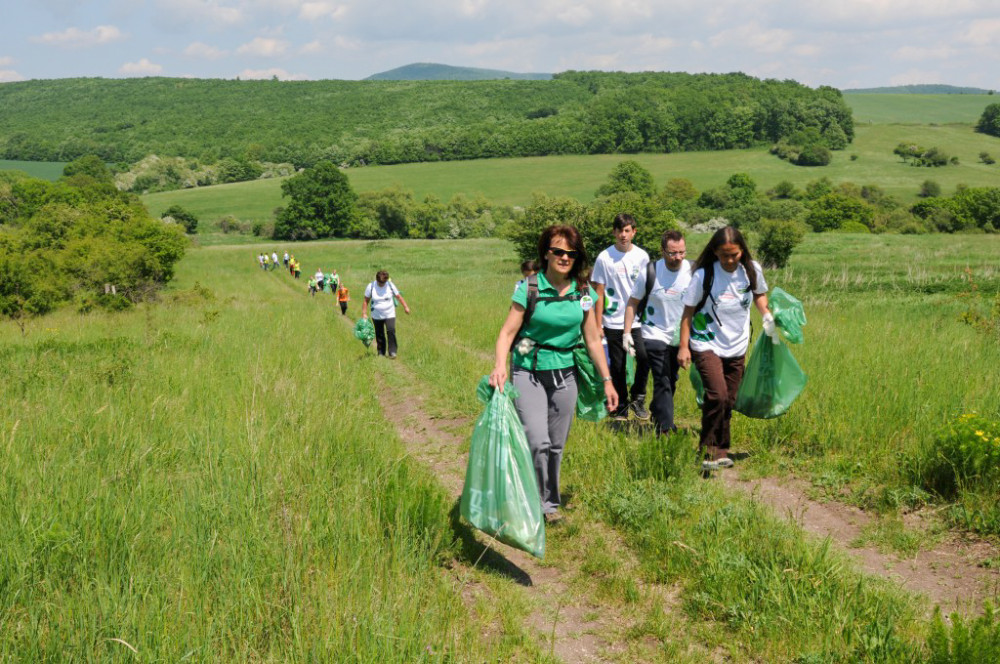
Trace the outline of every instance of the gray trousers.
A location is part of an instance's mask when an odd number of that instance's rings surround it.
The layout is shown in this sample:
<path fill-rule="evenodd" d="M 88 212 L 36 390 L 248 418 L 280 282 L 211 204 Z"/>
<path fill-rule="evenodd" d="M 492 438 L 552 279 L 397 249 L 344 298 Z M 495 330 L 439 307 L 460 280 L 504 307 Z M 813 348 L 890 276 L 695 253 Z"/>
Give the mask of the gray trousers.
<path fill-rule="evenodd" d="M 561 503 L 559 488 L 560 468 L 563 452 L 575 411 L 578 390 L 574 368 L 531 371 L 517 367 L 512 371 L 512 383 L 521 394 L 514 404 L 524 428 L 533 459 L 540 492 L 543 513 L 554 513 Z"/>

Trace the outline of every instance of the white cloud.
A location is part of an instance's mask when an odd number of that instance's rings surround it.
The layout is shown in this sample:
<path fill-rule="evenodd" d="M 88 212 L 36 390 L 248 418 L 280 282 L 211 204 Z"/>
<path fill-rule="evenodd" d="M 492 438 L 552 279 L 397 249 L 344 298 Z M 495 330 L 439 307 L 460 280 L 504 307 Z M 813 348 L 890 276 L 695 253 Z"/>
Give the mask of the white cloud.
<path fill-rule="evenodd" d="M 302 4 L 299 10 L 299 17 L 310 22 L 324 18 L 328 18 L 336 20 L 345 16 L 348 10 L 348 5 L 322 1 L 310 1 Z"/>
<path fill-rule="evenodd" d="M 118 73 L 128 76 L 147 76 L 160 74 L 163 70 L 163 66 L 150 62 L 147 58 L 143 58 L 136 62 L 132 62 L 126 63 L 119 68 Z"/>
<path fill-rule="evenodd" d="M 224 57 L 228 54 L 226 51 L 201 42 L 193 42 L 184 49 L 183 55 L 200 59 L 214 60 Z"/>
<path fill-rule="evenodd" d="M 984 19 L 973 21 L 968 29 L 961 37 L 962 41 L 978 46 L 995 46 L 1000 39 L 1000 19 Z"/>
<path fill-rule="evenodd" d="M 256 80 L 269 79 L 276 77 L 281 80 L 308 80 L 307 76 L 303 74 L 289 74 L 286 70 L 279 68 L 269 68 L 259 70 L 245 69 L 239 74 L 239 78 L 244 79 Z"/>
<path fill-rule="evenodd" d="M 298 50 L 299 54 L 308 55 L 322 54 L 325 50 L 323 44 L 317 39 L 302 46 Z"/>
<path fill-rule="evenodd" d="M 88 31 L 73 27 L 69 28 L 61 32 L 46 33 L 39 37 L 31 38 L 35 42 L 69 48 L 75 48 L 90 47 L 119 41 L 126 36 L 116 27 L 111 25 L 102 25 Z"/>
<path fill-rule="evenodd" d="M 928 70 L 910 69 L 908 71 L 894 75 L 889 78 L 889 86 L 928 84 L 935 84 L 944 82 L 944 79 L 939 71 L 935 70 Z"/>
<path fill-rule="evenodd" d="M 286 52 L 288 45 L 285 41 L 272 38 L 257 37 L 251 41 L 238 47 L 236 52 L 240 55 L 248 55 L 268 57 L 280 56 Z"/>
<path fill-rule="evenodd" d="M 0 66 L 8 66 L 14 64 L 14 59 L 9 56 L 0 57 Z"/>
<path fill-rule="evenodd" d="M 950 58 L 959 52 L 954 49 L 943 45 L 942 46 L 930 47 L 904 46 L 899 48 L 893 53 L 893 57 L 898 60 L 909 61 L 940 60 Z"/>
<path fill-rule="evenodd" d="M 25 80 L 25 78 L 17 72 L 13 70 L 6 70 L 0 69 L 0 83 L 7 82 L 13 82 Z"/>
<path fill-rule="evenodd" d="M 719 32 L 710 38 L 709 43 L 714 48 L 749 49 L 759 53 L 772 54 L 779 53 L 787 49 L 793 38 L 793 33 L 783 29 L 765 29 L 754 22 Z"/>
<path fill-rule="evenodd" d="M 155 0 L 159 15 L 170 25 L 175 27 L 180 26 L 197 25 L 212 28 L 228 27 L 244 21 L 246 17 L 243 9 L 239 6 L 230 6 L 217 0 Z"/>

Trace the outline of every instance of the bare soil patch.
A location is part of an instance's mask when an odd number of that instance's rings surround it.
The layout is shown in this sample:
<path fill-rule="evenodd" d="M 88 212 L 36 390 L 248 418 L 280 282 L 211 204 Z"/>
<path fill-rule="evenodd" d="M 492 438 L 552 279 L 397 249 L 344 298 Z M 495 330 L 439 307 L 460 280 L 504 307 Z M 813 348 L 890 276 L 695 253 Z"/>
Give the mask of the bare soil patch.
<path fill-rule="evenodd" d="M 731 470 L 719 473 L 724 483 L 745 493 L 796 523 L 805 531 L 821 538 L 829 538 L 858 563 L 863 571 L 890 579 L 908 591 L 927 597 L 929 609 L 938 604 L 945 614 L 955 611 L 963 613 L 980 612 L 986 600 L 995 601 L 1000 594 L 1000 570 L 983 567 L 983 561 L 996 558 L 999 550 L 988 542 L 965 539 L 957 535 L 950 535 L 930 548 L 918 551 L 912 558 L 882 552 L 872 546 L 856 547 L 852 546 L 873 519 L 871 515 L 855 507 L 835 502 L 820 502 L 809 498 L 804 481 L 767 478 L 744 480 Z M 909 517 L 906 522 L 912 526 L 918 517 Z"/>

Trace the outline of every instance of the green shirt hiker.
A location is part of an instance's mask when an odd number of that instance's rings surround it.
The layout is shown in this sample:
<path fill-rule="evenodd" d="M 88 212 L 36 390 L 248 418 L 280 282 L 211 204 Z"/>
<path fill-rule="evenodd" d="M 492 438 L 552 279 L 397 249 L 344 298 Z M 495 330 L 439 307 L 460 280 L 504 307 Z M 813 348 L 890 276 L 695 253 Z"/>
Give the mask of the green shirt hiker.
<path fill-rule="evenodd" d="M 571 300 L 555 302 L 538 301 L 523 335 L 537 343 L 567 349 L 563 352 L 539 348 L 537 352 L 537 364 L 533 367 L 538 370 L 566 369 L 574 366 L 572 347 L 583 342 L 581 329 L 585 308 L 592 307 L 596 297 L 595 292 L 588 285 L 585 296 L 580 300 Z M 516 344 L 511 356 L 514 366 L 532 370 L 534 362 L 534 349 L 527 355 L 521 355 Z M 550 284 L 543 273 L 538 273 L 538 298 L 559 296 L 559 292 Z M 522 306 L 527 307 L 527 284 L 522 282 L 515 291 L 512 297 L 512 301 Z M 573 281 L 569 293 L 577 288 L 577 282 Z"/>

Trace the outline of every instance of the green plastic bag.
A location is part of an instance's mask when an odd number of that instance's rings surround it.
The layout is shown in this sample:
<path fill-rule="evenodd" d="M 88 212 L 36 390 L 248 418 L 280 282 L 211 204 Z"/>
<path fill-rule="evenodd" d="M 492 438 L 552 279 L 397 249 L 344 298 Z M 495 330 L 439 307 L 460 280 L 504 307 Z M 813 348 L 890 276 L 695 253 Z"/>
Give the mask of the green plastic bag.
<path fill-rule="evenodd" d="M 746 367 L 742 382 L 737 393 L 734 409 L 748 417 L 760 419 L 769 419 L 784 415 L 805 387 L 807 379 L 787 346 L 783 342 L 775 343 L 766 335 L 761 335 L 756 341 Z"/>
<path fill-rule="evenodd" d="M 696 402 L 699 407 L 703 406 L 704 400 L 704 388 L 702 379 L 694 363 L 692 362 L 690 367 L 689 374 L 690 381 L 695 392 Z"/>
<path fill-rule="evenodd" d="M 524 430 L 514 405 L 518 393 L 510 382 L 506 383 L 502 393 L 489 386 L 488 377 L 483 376 L 477 389 L 477 396 L 486 406 L 472 433 L 466 476 L 460 503 L 460 513 L 471 525 L 502 542 L 525 551 L 539 558 L 544 558 L 545 541 L 544 520 L 533 461 Z"/>
<path fill-rule="evenodd" d="M 603 381 L 586 348 L 576 347 L 573 351 L 574 362 L 576 371 L 576 379 L 578 390 L 578 397 L 576 405 L 576 416 L 580 419 L 587 421 L 596 422 L 604 418 L 607 414 Z"/>
<path fill-rule="evenodd" d="M 807 323 L 802 302 L 781 289 L 777 287 L 768 295 L 769 307 L 774 317 L 775 323 L 782 336 L 791 343 L 800 344 L 803 340 L 802 327 Z"/>
<path fill-rule="evenodd" d="M 630 387 L 634 384 L 636 367 L 636 360 L 634 356 L 626 352 L 626 384 Z"/>
<path fill-rule="evenodd" d="M 354 336 L 363 342 L 366 347 L 369 347 L 374 339 L 375 335 L 375 330 L 373 324 L 366 318 L 361 318 L 356 322 L 354 330 Z"/>

